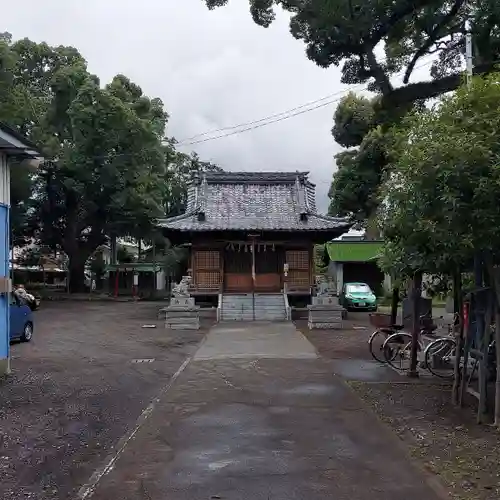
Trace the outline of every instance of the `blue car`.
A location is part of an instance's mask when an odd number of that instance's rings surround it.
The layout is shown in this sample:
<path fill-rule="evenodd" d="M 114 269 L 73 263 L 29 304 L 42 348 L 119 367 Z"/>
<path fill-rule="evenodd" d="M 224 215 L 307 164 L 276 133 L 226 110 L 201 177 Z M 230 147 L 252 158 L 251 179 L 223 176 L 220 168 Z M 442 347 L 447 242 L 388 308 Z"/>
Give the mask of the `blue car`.
<path fill-rule="evenodd" d="M 34 329 L 33 314 L 31 309 L 23 299 L 11 294 L 10 297 L 10 340 L 20 340 L 24 342 L 29 342 L 32 338 Z"/>

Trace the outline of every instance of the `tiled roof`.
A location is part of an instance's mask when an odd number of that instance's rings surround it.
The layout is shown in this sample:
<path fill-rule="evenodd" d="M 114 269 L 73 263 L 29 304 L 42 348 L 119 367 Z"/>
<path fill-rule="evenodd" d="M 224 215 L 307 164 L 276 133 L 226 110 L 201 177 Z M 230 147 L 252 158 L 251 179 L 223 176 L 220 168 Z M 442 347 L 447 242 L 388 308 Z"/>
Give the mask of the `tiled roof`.
<path fill-rule="evenodd" d="M 205 175 L 207 182 L 242 183 L 265 183 L 263 184 L 279 182 L 280 183 L 286 182 L 290 183 L 294 183 L 298 175 L 300 179 L 306 179 L 308 174 L 307 172 L 236 172 L 221 171 L 217 172 L 207 172 Z"/>
<path fill-rule="evenodd" d="M 175 231 L 261 230 L 278 231 L 328 231 L 337 230 L 341 233 L 348 229 L 350 225 L 345 219 L 324 216 L 317 214 L 314 200 L 315 186 L 307 180 L 307 172 L 212 172 L 204 175 L 200 178 L 194 178 L 189 189 L 187 212 L 183 215 L 158 221 L 160 227 Z"/>

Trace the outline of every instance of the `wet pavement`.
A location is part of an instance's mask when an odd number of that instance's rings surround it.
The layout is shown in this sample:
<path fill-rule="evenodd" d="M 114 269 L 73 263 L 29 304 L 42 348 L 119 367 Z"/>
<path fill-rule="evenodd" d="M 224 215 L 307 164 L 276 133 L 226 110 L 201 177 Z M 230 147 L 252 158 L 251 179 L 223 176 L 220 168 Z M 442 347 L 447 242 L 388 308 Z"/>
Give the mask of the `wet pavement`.
<path fill-rule="evenodd" d="M 114 449 L 119 439 L 133 426 L 141 413 L 171 378 L 187 357 L 193 354 L 204 335 L 204 331 L 168 332 L 157 319 L 158 303 L 72 302 L 45 302 L 36 313 L 34 337 L 31 343 L 16 343 L 11 346 L 13 375 L 0 381 L 0 499 L 5 500 L 60 500 L 73 499 L 79 488 Z M 155 324 L 158 328 L 141 328 L 146 324 Z"/>
<path fill-rule="evenodd" d="M 317 354 L 313 346 L 296 328 L 292 322 L 253 322 L 251 323 L 221 323 L 213 327 L 195 356 L 194 360 L 238 358 L 316 358 Z"/>
<path fill-rule="evenodd" d="M 80 491 L 79 498 L 99 500 L 117 499 L 200 500 L 213 499 L 244 500 L 324 500 L 401 500 L 434 500 L 438 497 L 425 475 L 414 467 L 398 444 L 397 438 L 366 409 L 338 374 L 373 377 L 374 365 L 370 364 L 357 369 L 352 365 L 316 356 L 314 347 L 294 329 L 276 333 L 275 326 L 260 324 L 257 332 L 252 326 L 239 323 L 234 326 L 237 339 L 246 328 L 254 339 L 245 348 L 252 356 L 243 359 L 241 348 L 246 341 L 229 342 L 230 327 L 218 327 L 212 330 L 192 360 L 179 371 L 147 413 L 106 459 Z M 264 333 L 270 331 L 268 349 Z M 289 335 L 276 343 L 277 336 Z"/>

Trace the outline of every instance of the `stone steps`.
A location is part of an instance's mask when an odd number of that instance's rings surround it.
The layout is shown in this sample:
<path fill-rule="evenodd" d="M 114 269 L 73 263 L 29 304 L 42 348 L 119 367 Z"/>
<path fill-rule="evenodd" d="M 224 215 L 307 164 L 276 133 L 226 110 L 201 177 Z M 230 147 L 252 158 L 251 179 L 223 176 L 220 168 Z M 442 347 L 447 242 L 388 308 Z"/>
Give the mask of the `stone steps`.
<path fill-rule="evenodd" d="M 225 294 L 222 299 L 221 321 L 250 321 L 254 320 L 277 321 L 286 321 L 286 310 L 283 294 L 255 294 L 253 298 L 251 294 Z"/>

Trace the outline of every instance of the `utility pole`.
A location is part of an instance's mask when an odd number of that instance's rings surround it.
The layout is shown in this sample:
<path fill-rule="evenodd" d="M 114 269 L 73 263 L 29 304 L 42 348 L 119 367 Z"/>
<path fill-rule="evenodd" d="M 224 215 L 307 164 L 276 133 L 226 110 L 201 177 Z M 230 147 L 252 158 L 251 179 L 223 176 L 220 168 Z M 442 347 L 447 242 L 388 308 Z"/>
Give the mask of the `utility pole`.
<path fill-rule="evenodd" d="M 477 292 L 484 286 L 484 268 L 483 255 L 480 249 L 476 245 L 474 256 L 474 277 L 476 293 L 471 293 L 470 309 L 471 319 L 469 320 L 471 325 L 474 324 L 474 331 L 468 331 L 465 342 L 464 359 L 463 378 L 461 382 L 462 392 L 459 397 L 460 402 L 462 401 L 465 384 L 466 371 L 468 354 L 472 346 L 474 337 L 477 339 L 485 333 L 485 316 L 481 310 L 481 304 L 479 304 Z M 468 90 L 472 87 L 473 67 L 473 54 L 472 31 L 471 21 L 468 17 L 465 22 L 466 65 L 466 78 Z M 487 350 L 487 346 L 481 346 L 482 358 L 479 364 L 479 412 L 483 411 L 483 406 L 484 396 L 486 392 L 486 384 L 487 370 L 486 366 Z M 461 354 L 457 352 L 457 357 Z"/>
<path fill-rule="evenodd" d="M 472 32 L 471 20 L 468 18 L 465 22 L 465 33 L 466 55 L 466 71 L 467 85 L 470 90 L 472 84 L 473 70 L 473 55 Z M 482 259 L 481 252 L 477 249 L 474 259 L 474 268 L 475 284 L 476 288 L 481 288 L 483 285 Z M 476 320 L 476 327 L 479 328 L 481 323 L 477 317 Z"/>
<path fill-rule="evenodd" d="M 472 35 L 471 24 L 469 18 L 465 22 L 465 31 L 466 53 L 466 62 L 467 84 L 469 88 L 472 82 L 473 70 L 473 56 L 472 39 Z"/>

